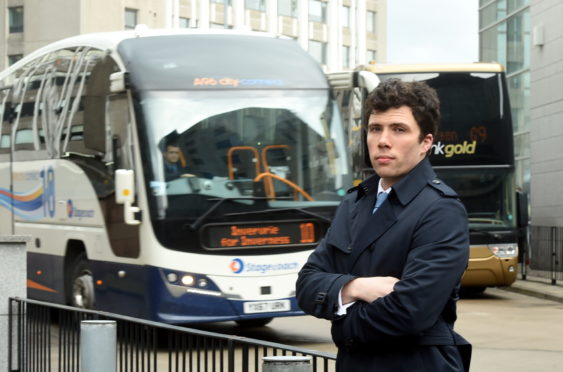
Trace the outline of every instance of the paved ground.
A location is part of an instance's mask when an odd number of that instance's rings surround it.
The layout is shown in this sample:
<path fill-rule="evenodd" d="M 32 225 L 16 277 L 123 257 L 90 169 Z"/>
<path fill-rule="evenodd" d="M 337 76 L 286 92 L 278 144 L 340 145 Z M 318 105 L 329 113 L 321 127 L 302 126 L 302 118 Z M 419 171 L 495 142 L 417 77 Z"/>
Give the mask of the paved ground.
<path fill-rule="evenodd" d="M 559 302 L 563 303 L 563 281 L 557 280 L 555 285 L 553 285 L 551 279 L 549 279 L 527 275 L 526 280 L 523 280 L 519 274 L 519 278 L 509 287 L 503 287 L 502 289 L 527 295 Z"/>

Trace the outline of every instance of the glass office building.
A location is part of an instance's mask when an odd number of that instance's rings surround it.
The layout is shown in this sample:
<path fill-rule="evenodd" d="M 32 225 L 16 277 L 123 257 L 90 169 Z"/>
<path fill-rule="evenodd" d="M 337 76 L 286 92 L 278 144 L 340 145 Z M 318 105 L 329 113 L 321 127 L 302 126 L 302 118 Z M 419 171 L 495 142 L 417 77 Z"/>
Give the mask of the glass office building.
<path fill-rule="evenodd" d="M 514 140 L 516 163 L 516 183 L 526 191 L 530 193 L 530 69 L 531 43 L 530 10 L 530 0 L 479 0 L 479 13 L 480 61 L 485 62 L 495 61 L 501 63 L 505 66 L 507 75 L 509 92 L 512 108 L 512 116 L 514 123 Z"/>

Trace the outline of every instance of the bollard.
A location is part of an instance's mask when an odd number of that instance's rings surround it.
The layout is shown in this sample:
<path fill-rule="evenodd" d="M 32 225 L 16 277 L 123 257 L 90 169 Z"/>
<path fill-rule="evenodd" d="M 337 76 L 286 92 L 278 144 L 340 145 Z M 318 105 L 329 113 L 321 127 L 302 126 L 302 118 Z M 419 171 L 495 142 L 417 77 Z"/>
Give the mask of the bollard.
<path fill-rule="evenodd" d="M 19 352 L 23 352 L 19 347 L 24 345 L 17 345 L 18 340 L 22 342 L 24 335 L 20 335 L 22 339 L 18 339 L 18 330 L 15 325 L 17 322 L 16 315 L 10 316 L 9 298 L 12 297 L 26 298 L 26 279 L 27 275 L 26 262 L 26 246 L 31 239 L 29 236 L 24 236 L 0 235 L 0 347 L 0 371 L 16 371 L 23 367 L 18 365 L 14 357 Z M 10 323 L 14 327 L 10 330 Z M 0 231 L 1 229 L 6 226 L 0 226 Z"/>
<path fill-rule="evenodd" d="M 263 358 L 263 372 L 312 372 L 311 357 L 305 356 L 267 356 Z"/>
<path fill-rule="evenodd" d="M 103 320 L 91 320 L 89 321 L 81 321 L 80 332 L 80 360 L 81 372 L 97 372 L 101 371 L 108 372 L 116 372 L 117 368 L 117 343 L 116 322 Z"/>

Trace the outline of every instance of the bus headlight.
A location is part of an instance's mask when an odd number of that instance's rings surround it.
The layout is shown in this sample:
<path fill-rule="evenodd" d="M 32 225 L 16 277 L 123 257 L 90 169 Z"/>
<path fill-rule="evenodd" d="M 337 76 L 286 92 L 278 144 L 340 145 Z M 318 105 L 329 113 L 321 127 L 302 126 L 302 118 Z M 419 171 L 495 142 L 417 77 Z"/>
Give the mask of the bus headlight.
<path fill-rule="evenodd" d="M 219 288 L 213 281 L 203 274 L 199 274 L 165 269 L 161 269 L 161 275 L 168 289 L 176 295 L 174 296 L 179 296 L 186 291 L 192 293 L 216 296 L 222 296 L 222 292 Z"/>
<path fill-rule="evenodd" d="M 186 285 L 187 286 L 191 286 L 195 283 L 195 279 L 194 276 L 190 275 L 184 275 L 181 280 L 182 284 Z"/>
<path fill-rule="evenodd" d="M 512 258 L 517 256 L 518 254 L 518 246 L 515 244 L 496 244 L 492 245 L 488 245 L 489 250 L 496 256 L 502 258 Z"/>

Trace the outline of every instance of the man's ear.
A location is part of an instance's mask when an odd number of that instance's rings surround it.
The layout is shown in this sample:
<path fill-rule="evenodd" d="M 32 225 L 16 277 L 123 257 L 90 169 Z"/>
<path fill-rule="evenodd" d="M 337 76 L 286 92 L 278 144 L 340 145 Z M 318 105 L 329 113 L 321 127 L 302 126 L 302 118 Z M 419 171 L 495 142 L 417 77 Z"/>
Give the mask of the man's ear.
<path fill-rule="evenodd" d="M 422 142 L 423 142 L 423 149 L 426 154 L 431 148 L 433 143 L 433 135 L 431 134 L 427 134 L 424 138 Z"/>

